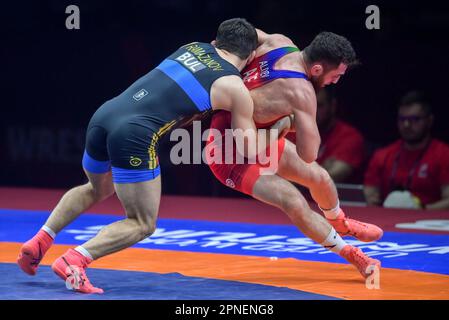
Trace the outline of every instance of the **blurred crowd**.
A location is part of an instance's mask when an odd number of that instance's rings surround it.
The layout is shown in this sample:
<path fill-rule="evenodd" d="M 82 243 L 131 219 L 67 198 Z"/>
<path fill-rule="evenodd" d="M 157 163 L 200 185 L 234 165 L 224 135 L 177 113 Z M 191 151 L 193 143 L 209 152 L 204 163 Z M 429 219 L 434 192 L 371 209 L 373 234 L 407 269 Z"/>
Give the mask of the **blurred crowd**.
<path fill-rule="evenodd" d="M 432 136 L 432 126 L 435 120 L 431 106 L 422 93 L 415 91 L 406 93 L 399 102 L 397 106 L 397 122 L 398 138 L 387 145 L 379 148 L 374 148 L 367 143 L 359 129 L 340 119 L 337 115 L 338 102 L 335 93 L 335 88 L 329 87 L 320 91 L 317 96 L 317 122 L 322 141 L 317 162 L 327 170 L 336 183 L 353 184 L 363 184 L 363 192 L 367 205 L 403 208 L 440 209 L 449 209 L 449 145 L 437 139 Z M 383 124 L 379 122 L 377 130 L 382 131 Z M 294 134 L 288 137 L 294 142 Z"/>

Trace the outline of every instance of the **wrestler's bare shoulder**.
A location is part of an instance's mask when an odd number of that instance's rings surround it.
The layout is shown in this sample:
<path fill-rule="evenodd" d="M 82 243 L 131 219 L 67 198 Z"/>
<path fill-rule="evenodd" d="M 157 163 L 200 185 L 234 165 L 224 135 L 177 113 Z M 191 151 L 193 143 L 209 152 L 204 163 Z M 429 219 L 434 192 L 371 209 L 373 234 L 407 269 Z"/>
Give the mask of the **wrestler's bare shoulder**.
<path fill-rule="evenodd" d="M 259 46 L 256 52 L 256 56 L 259 56 L 266 53 L 272 50 L 282 47 L 291 46 L 296 47 L 296 46 L 291 39 L 286 36 L 282 34 L 269 34 L 265 37 L 264 41 L 261 46 Z"/>
<path fill-rule="evenodd" d="M 292 40 L 288 37 L 282 34 L 272 34 L 268 36 L 268 38 L 269 42 L 273 44 L 273 46 L 279 46 L 277 47 L 284 46 L 295 46 L 295 45 Z"/>

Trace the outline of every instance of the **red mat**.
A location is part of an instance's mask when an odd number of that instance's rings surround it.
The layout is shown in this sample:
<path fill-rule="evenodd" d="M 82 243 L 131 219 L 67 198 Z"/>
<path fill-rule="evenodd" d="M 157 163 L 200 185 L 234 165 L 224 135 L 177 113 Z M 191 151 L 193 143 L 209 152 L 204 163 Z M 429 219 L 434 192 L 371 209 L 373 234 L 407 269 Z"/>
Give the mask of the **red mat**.
<path fill-rule="evenodd" d="M 207 220 L 212 221 L 257 223 L 264 224 L 292 224 L 286 215 L 280 210 L 253 199 L 244 199 L 178 196 L 163 195 L 162 197 L 159 216 L 163 218 Z M 416 232 L 416 230 L 408 229 L 399 229 L 394 226 L 399 223 L 413 223 L 420 220 L 449 220 L 449 211 L 433 211 L 390 209 L 374 207 L 343 207 L 346 215 L 359 220 L 377 224 L 386 231 L 411 232 Z M 52 210 L 66 190 L 53 189 L 9 188 L 2 187 L 0 191 L 0 208 L 5 208 L 29 210 Z M 118 200 L 115 196 L 91 208 L 87 212 L 102 214 L 112 214 L 123 215 L 123 210 Z M 420 230 L 420 233 L 447 234 L 448 232 L 442 231 Z M 316 210 L 316 204 L 310 204 Z"/>

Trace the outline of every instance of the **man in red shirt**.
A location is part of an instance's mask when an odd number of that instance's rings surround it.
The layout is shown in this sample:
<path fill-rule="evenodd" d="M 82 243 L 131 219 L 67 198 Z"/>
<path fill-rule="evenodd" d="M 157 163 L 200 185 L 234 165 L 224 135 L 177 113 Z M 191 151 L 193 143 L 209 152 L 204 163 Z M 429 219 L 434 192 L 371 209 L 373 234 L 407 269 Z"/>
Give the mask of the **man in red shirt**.
<path fill-rule="evenodd" d="M 364 143 L 364 139 L 360 132 L 355 128 L 344 122 L 336 117 L 337 102 L 335 96 L 335 90 L 332 86 L 321 89 L 317 95 L 317 123 L 321 138 L 321 142 L 318 154 L 317 162 L 326 169 L 334 181 L 338 183 L 349 183 L 362 182 L 357 180 L 357 175 L 360 175 L 361 167 L 363 163 L 365 154 Z M 294 143 L 295 139 L 294 134 L 290 134 L 286 137 Z"/>
<path fill-rule="evenodd" d="M 364 191 L 367 202 L 371 205 L 381 205 L 395 207 L 403 207 L 433 209 L 449 209 L 449 145 L 431 137 L 431 129 L 434 119 L 430 106 L 418 92 L 410 92 L 402 98 L 398 112 L 398 128 L 401 139 L 384 148 L 377 151 L 371 160 L 365 176 L 365 186 Z"/>

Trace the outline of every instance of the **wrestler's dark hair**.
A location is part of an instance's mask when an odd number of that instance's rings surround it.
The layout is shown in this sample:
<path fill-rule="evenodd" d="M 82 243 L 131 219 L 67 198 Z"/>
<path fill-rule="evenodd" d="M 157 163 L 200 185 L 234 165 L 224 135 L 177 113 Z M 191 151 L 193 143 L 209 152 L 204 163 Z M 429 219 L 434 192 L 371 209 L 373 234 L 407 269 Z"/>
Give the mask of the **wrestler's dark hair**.
<path fill-rule="evenodd" d="M 222 22 L 219 27 L 217 33 L 215 46 L 220 49 L 222 49 L 236 55 L 242 59 L 246 59 L 256 48 L 258 44 L 258 37 L 254 26 L 244 19 L 242 18 L 234 18 Z"/>
<path fill-rule="evenodd" d="M 333 69 L 337 67 L 342 63 L 350 67 L 360 64 L 357 59 L 356 54 L 349 40 L 344 37 L 331 32 L 320 32 L 313 40 L 303 51 L 306 59 L 307 63 L 311 64 L 316 63 L 320 63 L 324 64 L 326 68 L 331 68 Z"/>
<path fill-rule="evenodd" d="M 422 110 L 426 115 L 427 116 L 431 114 L 432 114 L 432 108 L 428 100 L 423 92 L 417 91 L 411 91 L 407 93 L 401 98 L 399 105 L 399 108 L 410 106 L 414 104 L 418 104 L 420 105 Z"/>

